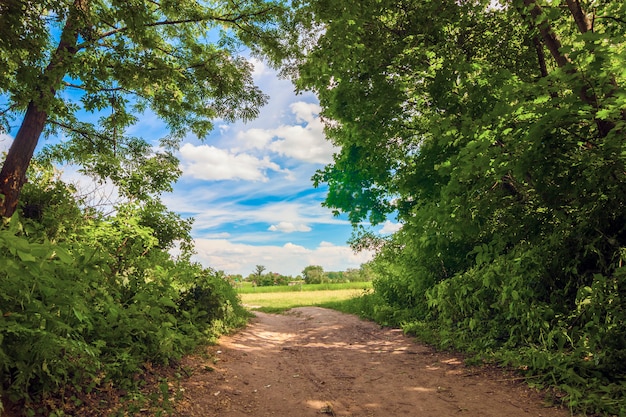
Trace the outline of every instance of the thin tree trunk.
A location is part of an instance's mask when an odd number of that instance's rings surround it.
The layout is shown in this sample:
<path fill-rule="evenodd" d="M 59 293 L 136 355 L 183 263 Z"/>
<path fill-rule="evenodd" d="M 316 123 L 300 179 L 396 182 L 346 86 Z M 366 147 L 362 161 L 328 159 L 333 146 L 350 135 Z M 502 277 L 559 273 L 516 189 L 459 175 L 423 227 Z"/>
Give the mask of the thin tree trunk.
<path fill-rule="evenodd" d="M 4 200 L 0 202 L 0 215 L 7 217 L 11 217 L 16 210 L 21 190 L 26 180 L 26 171 L 29 165 L 40 136 L 47 120 L 47 113 L 39 109 L 36 104 L 30 102 L 20 128 L 11 146 L 6 159 L 0 172 L 0 194 L 4 194 Z"/>
<path fill-rule="evenodd" d="M 591 30 L 591 23 L 583 11 L 581 6 L 578 0 L 566 0 L 569 9 L 581 33 L 585 33 L 589 30 Z"/>
<path fill-rule="evenodd" d="M 11 217 L 17 208 L 20 192 L 26 180 L 26 172 L 30 163 L 42 132 L 48 119 L 47 109 L 51 104 L 65 74 L 68 63 L 77 52 L 77 43 L 80 25 L 85 15 L 89 0 L 75 0 L 62 32 L 59 44 L 48 65 L 40 76 L 33 100 L 29 102 L 23 121 L 13 142 L 0 172 L 0 217 Z"/>
<path fill-rule="evenodd" d="M 543 45 L 537 35 L 532 39 L 536 49 L 538 61 L 541 77 L 546 77 L 549 75 L 548 73 L 546 61 L 545 56 L 543 49 Z"/>
<path fill-rule="evenodd" d="M 559 38 L 552 28 L 541 7 L 537 4 L 536 0 L 523 0 L 523 4 L 528 8 L 533 19 L 547 48 L 556 62 L 559 68 L 566 68 L 566 72 L 573 75 L 579 73 L 568 56 L 561 52 L 562 45 Z M 595 93 L 589 91 L 588 86 L 583 84 L 579 89 L 579 95 L 582 101 L 596 109 L 598 108 L 599 104 L 598 98 Z M 606 120 L 596 119 L 595 121 L 600 137 L 606 137 L 611 130 L 615 127 L 615 124 Z M 575 17 L 578 24 L 586 28 L 584 20 L 578 21 L 583 18 L 581 16 Z M 577 5 L 579 6 L 578 2 L 570 0 L 572 7 Z"/>

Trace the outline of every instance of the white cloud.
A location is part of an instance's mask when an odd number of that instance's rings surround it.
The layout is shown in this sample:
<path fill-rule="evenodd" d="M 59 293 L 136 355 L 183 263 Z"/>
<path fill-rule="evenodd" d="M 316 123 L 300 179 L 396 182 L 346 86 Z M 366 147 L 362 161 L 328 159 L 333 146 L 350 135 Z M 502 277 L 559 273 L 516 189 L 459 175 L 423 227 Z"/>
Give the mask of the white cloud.
<path fill-rule="evenodd" d="M 299 122 L 306 122 L 310 124 L 313 123 L 319 122 L 319 118 L 317 116 L 321 112 L 321 108 L 318 104 L 299 101 L 290 105 L 291 110 L 296 116 L 296 120 Z"/>
<path fill-rule="evenodd" d="M 267 202 L 261 205 L 251 205 L 241 204 L 234 200 L 226 202 L 216 202 L 212 203 L 202 202 L 196 207 L 192 206 L 193 197 L 189 195 L 187 204 L 183 201 L 178 204 L 171 204 L 173 200 L 167 199 L 168 207 L 173 207 L 177 210 L 189 213 L 194 217 L 194 230 L 198 232 L 213 229 L 228 224 L 236 225 L 267 224 L 265 231 L 260 231 L 264 240 L 274 239 L 276 235 L 267 231 L 279 231 L 284 233 L 299 232 L 308 232 L 312 230 L 310 225 L 318 224 L 335 225 L 339 227 L 349 227 L 349 222 L 334 217 L 329 210 L 317 204 L 308 204 L 304 201 L 299 203 L 293 202 Z"/>
<path fill-rule="evenodd" d="M 180 152 L 183 174 L 197 179 L 206 180 L 244 180 L 265 182 L 269 180 L 266 174 L 268 170 L 279 172 L 283 172 L 288 174 L 288 170 L 281 169 L 279 165 L 270 161 L 267 156 L 260 159 L 248 154 L 237 154 L 208 145 L 203 145 L 197 146 L 187 143 L 180 148 Z"/>
<path fill-rule="evenodd" d="M 388 220 L 386 220 L 383 225 L 383 227 L 379 230 L 378 234 L 392 234 L 398 231 L 402 228 L 402 224 L 400 223 L 394 223 Z"/>
<path fill-rule="evenodd" d="M 0 134 L 0 155 L 8 151 L 13 141 L 13 137 L 10 136 L 6 134 Z"/>
<path fill-rule="evenodd" d="M 253 272 L 256 265 L 263 265 L 270 271 L 293 276 L 298 276 L 307 265 L 321 265 L 325 271 L 336 271 L 357 268 L 372 258 L 372 253 L 368 252 L 355 253 L 347 246 L 337 246 L 322 242 L 317 248 L 309 249 L 292 243 L 288 243 L 282 246 L 258 246 L 236 243 L 222 239 L 196 239 L 197 260 L 205 266 L 231 273 L 246 276 Z"/>
<path fill-rule="evenodd" d="M 332 157 L 338 150 L 333 144 L 325 139 L 324 128 L 319 116 L 320 107 L 316 104 L 299 101 L 292 103 L 289 107 L 298 124 L 291 125 L 287 124 L 282 124 L 277 127 L 269 129 L 257 128 L 252 128 L 240 131 L 237 136 L 238 142 L 246 149 L 265 149 L 283 156 L 310 163 L 327 164 L 332 162 Z"/>
<path fill-rule="evenodd" d="M 122 201 L 118 187 L 109 180 L 102 182 L 80 172 L 78 165 L 69 165 L 57 166 L 61 173 L 61 179 L 65 182 L 74 186 L 76 190 L 75 196 L 79 198 L 83 203 L 85 207 L 93 208 L 107 214 L 115 212 L 114 206 Z"/>
<path fill-rule="evenodd" d="M 256 58 L 252 57 L 248 59 L 248 63 L 249 62 L 253 65 L 253 69 L 252 74 L 253 78 L 258 79 L 259 77 L 272 74 L 272 70 L 269 68 L 267 66 L 264 62 Z"/>
<path fill-rule="evenodd" d="M 238 142 L 243 144 L 243 149 L 263 149 L 271 142 L 273 135 L 270 130 L 256 128 L 252 128 L 247 130 L 241 131 L 237 134 L 237 138 Z M 236 147 L 233 151 L 237 151 Z"/>
<path fill-rule="evenodd" d="M 301 232 L 310 232 L 312 229 L 308 226 L 304 224 L 295 224 L 291 222 L 287 222 L 281 221 L 276 225 L 272 225 L 267 229 L 270 231 L 279 231 L 284 233 Z"/>

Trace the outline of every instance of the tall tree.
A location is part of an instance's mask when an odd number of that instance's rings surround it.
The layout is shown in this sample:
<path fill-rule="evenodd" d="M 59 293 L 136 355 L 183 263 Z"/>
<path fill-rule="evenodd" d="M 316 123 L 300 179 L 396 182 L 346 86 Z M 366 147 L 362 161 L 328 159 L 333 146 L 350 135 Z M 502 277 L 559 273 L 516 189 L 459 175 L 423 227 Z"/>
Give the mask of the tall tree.
<path fill-rule="evenodd" d="M 487 243 L 504 248 L 554 232 L 565 218 L 586 230 L 577 233 L 621 240 L 625 237 L 620 188 L 625 184 L 622 150 L 625 120 L 623 84 L 624 43 L 623 4 L 604 2 L 590 18 L 581 1 L 568 1 L 558 10 L 534 0 L 511 0 L 494 7 L 489 1 L 339 1 L 302 1 L 294 13 L 294 22 L 309 35 L 295 39 L 301 46 L 292 71 L 300 88 L 313 90 L 319 95 L 327 125 L 326 134 L 342 148 L 333 162 L 314 176 L 315 184 L 327 183 L 330 189 L 325 205 L 348 214 L 355 225 L 364 220 L 379 223 L 392 212 L 408 225 L 397 235 L 405 237 L 398 247 L 406 249 L 406 238 L 415 244 L 414 252 L 423 254 L 425 263 L 432 263 L 437 279 L 448 277 L 472 264 L 465 254 L 477 245 Z M 615 257 L 615 247 L 607 245 L 604 262 Z M 611 201 L 593 205 L 601 194 Z M 577 210 L 563 209 L 573 205 Z"/>
<path fill-rule="evenodd" d="M 266 269 L 266 267 L 262 265 L 256 265 L 254 270 L 253 275 L 258 278 L 262 278 L 261 277 L 263 273 Z"/>
<path fill-rule="evenodd" d="M 97 161 L 102 153 L 104 162 L 114 158 L 124 149 L 132 149 L 138 140 L 124 137 L 125 129 L 136 122 L 139 114 L 148 108 L 166 123 L 173 138 L 181 138 L 188 130 L 202 138 L 211 130 L 213 118 L 247 119 L 255 116 L 267 97 L 252 83 L 250 63 L 236 54 L 239 43 L 244 42 L 256 50 L 262 46 L 277 49 L 273 22 L 281 13 L 280 1 L 249 0 L 237 2 L 213 2 L 197 0 L 169 1 L 134 0 L 125 2 L 82 0 L 47 0 L 39 2 L 10 1 L 0 3 L 0 130 L 9 131 L 13 120 L 22 117 L 19 128 L 0 172 L 0 216 L 11 216 L 17 206 L 20 191 L 26 179 L 26 171 L 42 133 L 62 133 L 68 136 L 64 157 L 82 162 Z M 100 174 L 106 171 L 99 162 Z"/>
<path fill-rule="evenodd" d="M 623 69 L 626 62 L 626 3 L 617 1 L 477 0 L 364 0 L 302 0 L 293 14 L 300 47 L 289 68 L 300 88 L 314 90 L 319 96 L 328 138 L 342 148 L 332 163 L 317 173 L 313 180 L 330 188 L 325 204 L 339 212 L 346 212 L 357 228 L 363 222 L 380 223 L 389 215 L 397 215 L 404 227 L 386 242 L 364 232 L 354 240 L 355 246 L 372 245 L 380 249 L 373 265 L 378 277 L 373 286 L 393 309 L 406 309 L 419 320 L 437 320 L 437 331 L 473 331 L 467 340 L 477 349 L 492 345 L 564 347 L 555 340 L 568 340 L 574 353 L 570 359 L 590 377 L 596 370 L 618 386 L 626 371 L 623 361 L 625 350 L 612 340 L 626 340 L 625 318 L 626 252 L 626 74 Z M 588 368 L 574 355 L 593 357 L 596 363 Z M 444 339 L 460 340 L 457 333 Z"/>

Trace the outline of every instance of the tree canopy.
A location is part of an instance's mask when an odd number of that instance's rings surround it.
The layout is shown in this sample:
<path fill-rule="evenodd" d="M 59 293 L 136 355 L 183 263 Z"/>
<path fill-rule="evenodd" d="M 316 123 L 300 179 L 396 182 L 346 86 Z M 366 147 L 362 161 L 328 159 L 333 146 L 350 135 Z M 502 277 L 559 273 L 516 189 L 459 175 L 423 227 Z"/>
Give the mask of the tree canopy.
<path fill-rule="evenodd" d="M 624 379 L 624 349 L 614 341 L 624 339 L 624 249 L 626 245 L 626 175 L 625 166 L 626 78 L 623 68 L 626 61 L 626 6 L 623 2 L 578 0 L 438 1 L 340 1 L 314 0 L 297 2 L 291 22 L 306 34 L 292 41 L 301 45 L 288 70 L 300 88 L 318 93 L 329 139 L 342 148 L 332 163 L 314 175 L 315 184 L 328 184 L 329 192 L 325 205 L 348 215 L 356 228 L 355 247 L 378 247 L 376 292 L 389 307 L 398 321 L 433 322 L 446 343 L 481 350 L 507 346 L 545 373 L 551 365 L 537 359 L 553 349 L 562 351 L 566 342 L 573 353 L 560 361 L 578 369 L 574 373 L 587 379 L 600 374 L 605 388 L 616 396 Z M 388 216 L 396 216 L 404 227 L 391 238 L 381 242 L 360 225 L 381 223 Z M 575 401 L 581 401 L 576 378 L 563 371 L 561 381 Z M 594 356 L 594 367 L 574 359 Z"/>
<path fill-rule="evenodd" d="M 5 195 L 0 205 L 0 215 L 10 216 L 15 209 L 28 165 L 42 133 L 64 135 L 67 139 L 55 152 L 56 157 L 80 163 L 91 173 L 106 177 L 115 172 L 124 155 L 131 157 L 145 147 L 142 139 L 124 136 L 126 129 L 135 123 L 142 112 L 150 110 L 166 123 L 171 135 L 164 142 L 160 158 L 169 158 L 168 149 L 188 131 L 203 138 L 211 129 L 213 119 L 248 119 L 255 116 L 267 97 L 252 83 L 251 64 L 237 53 L 238 44 L 248 43 L 253 52 L 262 46 L 278 52 L 273 22 L 282 9 L 279 2 L 255 0 L 238 2 L 172 1 L 134 1 L 126 2 L 79 0 L 71 1 L 49 0 L 41 2 L 7 1 L 0 6 L 0 131 L 10 132 L 14 120 L 21 119 L 16 136 L 0 173 L 0 194 Z"/>

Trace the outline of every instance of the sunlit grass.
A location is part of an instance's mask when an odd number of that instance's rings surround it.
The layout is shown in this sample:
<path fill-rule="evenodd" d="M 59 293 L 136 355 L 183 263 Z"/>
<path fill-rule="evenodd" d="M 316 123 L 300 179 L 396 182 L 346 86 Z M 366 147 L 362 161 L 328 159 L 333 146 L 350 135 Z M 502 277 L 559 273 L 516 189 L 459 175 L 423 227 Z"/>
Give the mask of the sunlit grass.
<path fill-rule="evenodd" d="M 354 298 L 358 297 L 364 293 L 364 289 L 340 289 L 336 290 L 324 290 L 312 291 L 290 292 L 258 293 L 248 294 L 240 294 L 243 303 L 250 309 L 268 312 L 278 312 L 297 307 L 312 306 L 323 306 L 327 304 L 339 303 Z"/>
<path fill-rule="evenodd" d="M 335 291 L 353 289 L 360 290 L 372 288 L 372 282 L 362 282 L 314 284 L 300 284 L 289 286 L 267 286 L 255 287 L 249 282 L 243 282 L 245 283 L 236 284 L 235 288 L 239 294 L 258 293 L 298 292 L 321 291 Z"/>

